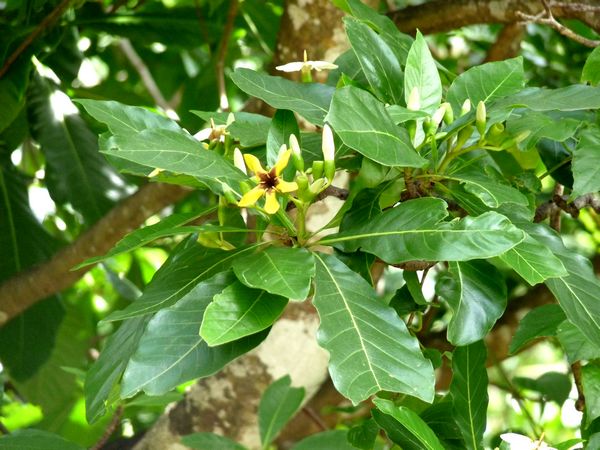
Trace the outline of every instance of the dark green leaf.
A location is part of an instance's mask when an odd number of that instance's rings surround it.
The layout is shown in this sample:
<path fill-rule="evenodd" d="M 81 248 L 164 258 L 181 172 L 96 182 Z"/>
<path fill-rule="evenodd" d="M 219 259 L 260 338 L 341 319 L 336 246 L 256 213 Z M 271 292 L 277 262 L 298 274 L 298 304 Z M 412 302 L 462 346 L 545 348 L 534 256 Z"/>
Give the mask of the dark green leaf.
<path fill-rule="evenodd" d="M 421 33 L 417 31 L 416 38 L 410 49 L 406 62 L 404 81 L 404 93 L 406 104 L 413 89 L 417 88 L 419 95 L 420 110 L 432 114 L 436 111 L 440 104 L 442 96 L 442 87 L 440 77 L 434 60 L 428 47 L 427 43 Z"/>
<path fill-rule="evenodd" d="M 569 363 L 572 364 L 577 361 L 582 360 L 590 360 L 600 358 L 600 348 L 592 343 L 577 327 L 567 320 L 566 320 L 558 326 L 557 333 L 557 338 L 564 349 Z"/>
<path fill-rule="evenodd" d="M 270 327 L 281 314 L 288 302 L 287 298 L 268 293 L 262 290 L 250 288 L 238 281 L 232 281 L 221 293 L 217 293 L 204 312 L 204 316 L 200 330 L 200 335 L 209 346 L 218 346 L 258 332 Z"/>
<path fill-rule="evenodd" d="M 567 187 L 572 188 L 573 184 L 573 175 L 571 169 L 571 153 L 565 149 L 565 145 L 548 139 L 540 139 L 537 146 L 538 152 L 542 161 L 553 178 Z"/>
<path fill-rule="evenodd" d="M 451 262 L 449 268 L 449 274 L 439 279 L 436 289 L 437 293 L 447 301 L 453 313 L 447 332 L 448 340 L 453 344 L 459 346 L 471 344 L 484 338 L 504 311 L 507 299 L 506 285 L 500 272 L 488 262 L 479 260 L 466 262 Z"/>
<path fill-rule="evenodd" d="M 509 347 L 509 351 L 512 355 L 517 352 L 534 339 L 541 337 L 555 336 L 557 332 L 559 325 L 564 321 L 566 317 L 560 306 L 555 304 L 540 306 L 532 310 L 521 320 Z"/>
<path fill-rule="evenodd" d="M 275 108 L 291 110 L 303 116 L 310 122 L 316 125 L 321 125 L 329 107 L 330 101 L 334 91 L 334 87 L 316 83 L 296 83 L 280 77 L 275 77 L 247 69 L 239 68 L 230 77 L 238 87 L 249 95 L 259 98 Z"/>
<path fill-rule="evenodd" d="M 596 47 L 590 54 L 587 59 L 583 68 L 581 76 L 581 82 L 584 83 L 589 82 L 592 86 L 600 84 L 600 48 Z"/>
<path fill-rule="evenodd" d="M 385 109 L 384 105 L 367 92 L 351 86 L 336 90 L 331 103 L 331 107 L 326 119 L 345 144 L 367 157 L 387 166 L 423 167 L 427 161 L 416 153 L 405 129 L 396 126 Z"/>
<path fill-rule="evenodd" d="M 300 131 L 294 113 L 288 110 L 278 110 L 273 117 L 270 128 L 268 132 L 267 143 L 267 164 L 269 167 L 273 167 L 277 161 L 280 149 L 282 145 L 289 147 L 289 138 L 291 134 L 295 135 L 297 139 L 300 139 Z M 295 173 L 291 164 L 288 166 Z"/>
<path fill-rule="evenodd" d="M 3 105 L 0 109 L 0 131 L 4 130 L 10 125 L 20 112 L 25 102 L 25 95 L 29 81 L 29 74 L 32 67 L 31 58 L 23 57 L 0 79 L 0 105 Z"/>
<path fill-rule="evenodd" d="M 181 443 L 186 446 L 194 449 L 203 450 L 245 450 L 245 447 L 230 439 L 210 432 L 200 432 L 187 435 L 181 437 Z"/>
<path fill-rule="evenodd" d="M 488 404 L 486 363 L 487 353 L 483 340 L 463 347 L 457 347 L 453 353 L 452 364 L 453 377 L 450 388 L 450 394 L 453 400 L 455 419 L 465 441 L 466 449 L 471 450 L 483 449 L 483 436 L 486 426 L 486 416 Z"/>
<path fill-rule="evenodd" d="M 4 450 L 85 450 L 78 445 L 63 438 L 59 435 L 40 430 L 30 429 L 21 429 L 0 438 L 0 448 Z"/>
<path fill-rule="evenodd" d="M 514 383 L 522 388 L 538 392 L 541 394 L 545 401 L 554 401 L 561 407 L 565 401 L 569 396 L 572 384 L 569 376 L 563 373 L 553 372 L 547 372 L 536 379 L 517 377 L 513 378 Z"/>
<path fill-rule="evenodd" d="M 290 377 L 286 375 L 273 383 L 266 389 L 261 399 L 258 410 L 258 418 L 261 441 L 264 449 L 274 440 L 285 425 L 294 415 L 300 407 L 305 394 L 304 388 L 295 388 L 291 387 L 291 381 Z"/>
<path fill-rule="evenodd" d="M 581 380 L 583 388 L 583 393 L 585 397 L 585 418 L 586 426 L 589 426 L 593 420 L 600 416 L 600 366 L 596 363 L 590 363 L 581 368 Z"/>
<path fill-rule="evenodd" d="M 571 194 L 571 199 L 588 193 L 600 191 L 600 128 L 596 127 L 592 127 L 582 132 L 580 138 L 579 142 L 574 151 L 572 164 L 572 168 L 574 179 L 573 190 Z"/>
<path fill-rule="evenodd" d="M 348 443 L 347 438 L 348 430 L 331 430 L 312 435 L 302 440 L 293 446 L 290 450 L 357 450 L 353 446 Z"/>
<path fill-rule="evenodd" d="M 376 422 L 372 418 L 366 420 L 360 424 L 348 430 L 348 441 L 352 446 L 362 450 L 372 450 L 373 448 L 380 429 Z"/>
<path fill-rule="evenodd" d="M 232 272 L 226 272 L 217 275 L 197 285 L 175 304 L 158 312 L 150 321 L 140 341 L 136 351 L 131 358 L 123 376 L 121 398 L 131 397 L 141 390 L 150 395 L 162 395 L 185 381 L 214 374 L 232 360 L 256 347 L 266 336 L 266 332 L 249 336 L 243 339 L 217 347 L 209 347 L 198 333 L 206 309 L 214 297 L 233 282 L 234 278 Z"/>
<path fill-rule="evenodd" d="M 269 247 L 263 251 L 236 259 L 232 265 L 238 279 L 248 286 L 259 289 L 291 299 L 304 300 L 308 296 L 311 280 L 315 272 L 315 262 L 311 253 L 302 248 L 280 247 Z"/>
<path fill-rule="evenodd" d="M 391 308 L 378 299 L 373 288 L 361 277 L 332 256 L 315 254 L 317 268 L 315 293 L 313 302 L 322 321 L 318 333 L 318 341 L 330 354 L 330 374 L 337 389 L 355 404 L 382 390 L 407 393 L 427 401 L 433 400 L 433 370 L 430 361 L 424 358 L 419 348 L 418 342 L 408 331 L 404 323 Z"/>

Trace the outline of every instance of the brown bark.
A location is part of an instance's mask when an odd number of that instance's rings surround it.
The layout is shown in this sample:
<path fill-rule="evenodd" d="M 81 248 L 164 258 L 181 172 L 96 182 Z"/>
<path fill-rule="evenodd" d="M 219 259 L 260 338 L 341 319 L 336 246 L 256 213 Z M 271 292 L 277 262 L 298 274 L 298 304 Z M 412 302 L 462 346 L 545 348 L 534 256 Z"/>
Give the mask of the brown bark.
<path fill-rule="evenodd" d="M 504 26 L 498 35 L 497 39 L 487 52 L 485 62 L 500 61 L 514 57 L 518 55 L 520 51 L 520 46 L 525 33 L 525 25 L 518 23 L 512 23 Z"/>

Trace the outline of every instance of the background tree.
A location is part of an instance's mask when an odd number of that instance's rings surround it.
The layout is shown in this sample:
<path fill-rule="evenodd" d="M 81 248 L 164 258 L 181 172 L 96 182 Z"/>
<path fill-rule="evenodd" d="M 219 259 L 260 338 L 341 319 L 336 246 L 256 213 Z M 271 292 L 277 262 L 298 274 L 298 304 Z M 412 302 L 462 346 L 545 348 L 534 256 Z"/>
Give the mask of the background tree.
<path fill-rule="evenodd" d="M 190 191 L 188 181 L 162 174 L 158 179 L 176 184 L 146 183 L 144 178 L 119 173 L 115 167 L 139 174 L 141 169 L 99 154 L 97 137 L 110 139 L 97 115 L 69 99 L 105 99 L 155 109 L 193 133 L 206 125 L 207 114 L 194 115 L 189 111 L 268 111 L 228 78 L 235 67 L 250 67 L 259 70 L 302 58 L 304 48 L 312 59 L 335 60 L 347 47 L 341 11 L 329 2 L 195 1 L 183 2 L 7 2 L 3 7 L 0 136 L 0 237 L 4 256 L 0 261 L 0 356 L 3 366 L 2 432 L 33 426 L 86 446 L 107 447 L 110 435 L 118 449 L 141 438 L 138 448 L 162 448 L 195 431 L 218 432 L 250 446 L 259 446 L 257 406 L 265 388 L 289 372 L 295 386 L 305 386 L 309 399 L 326 379 L 327 356 L 316 344 L 317 315 L 308 302 L 290 305 L 261 347 L 235 361 L 216 376 L 201 379 L 183 398 L 183 389 L 157 397 L 142 395 L 120 404 L 115 386 L 135 349 L 126 345 L 139 338 L 114 322 L 98 322 L 136 299 L 178 242 L 158 234 L 158 242 L 142 241 L 134 251 L 104 261 L 100 266 L 70 270 L 87 259 L 105 254 L 129 231 L 173 213 L 189 221 L 199 209 L 210 210 L 214 198 L 205 191 Z M 431 52 L 450 70 L 458 73 L 485 60 L 502 60 L 523 53 L 529 84 L 556 87 L 577 83 L 600 24 L 600 5 L 594 2 L 433 1 L 411 6 L 401 2 L 378 5 L 402 31 L 413 34 L 417 28 L 428 35 Z M 556 416 L 541 418 L 543 411 L 564 403 L 572 382 L 562 366 L 540 378 L 512 372 L 532 362 L 561 362 L 563 349 L 555 345 L 541 345 L 502 364 L 502 360 L 524 346 L 511 339 L 524 312 L 534 309 L 529 321 L 543 323 L 544 329 L 522 327 L 521 343 L 556 334 L 571 364 L 578 409 L 588 408 L 583 427 L 585 438 L 595 432 L 595 365 L 580 363 L 596 358 L 597 346 L 572 349 L 583 342 L 561 314 L 554 304 L 554 297 L 541 285 L 530 287 L 507 268 L 509 304 L 487 338 L 490 372 L 497 409 L 506 412 L 504 390 L 519 403 L 521 412 L 508 415 L 507 424 L 491 424 L 491 434 L 511 428 L 539 438 L 543 429 L 552 443 L 576 435 Z M 536 221 L 546 220 L 585 255 L 594 256 L 597 248 L 597 200 L 591 191 L 569 203 L 573 171 L 583 171 L 593 184 L 594 150 L 579 169 L 570 167 L 577 121 L 592 120 L 583 116 L 561 117 L 565 145 L 555 145 L 555 117 L 538 136 L 537 150 L 511 153 L 526 169 L 533 169 L 544 182 L 539 198 Z M 323 415 L 323 405 L 346 405 L 328 382 L 283 433 L 278 444 L 285 446 L 313 432 L 342 423 L 368 435 L 374 426 L 365 407 Z M 419 316 L 423 327 L 416 334 L 427 349 L 453 350 L 447 339 L 450 307 L 435 300 L 436 306 L 404 317 L 410 326 Z M 414 278 L 397 283 L 398 274 L 376 261 L 371 275 L 383 278 L 388 291 L 413 297 Z M 58 449 L 67 445 L 56 436 L 12 433 L 10 439 L 41 439 L 47 449 L 54 438 Z M 443 391 L 450 384 L 447 358 L 438 373 L 438 387 Z M 98 360 L 98 350 L 106 348 L 109 335 L 122 354 L 104 353 Z M 592 60 L 583 81 L 598 82 Z M 108 404 L 94 402 L 90 392 L 103 390 Z M 278 381 L 274 393 L 288 392 L 285 379 Z M 590 283 L 589 296 L 598 282 L 587 274 L 581 282 Z M 192 223 L 198 224 L 216 219 L 214 212 Z M 173 400 L 178 405 L 155 421 Z M 87 375 L 87 403 L 84 407 L 83 383 Z M 103 380 L 101 385 L 91 386 L 89 379 Z M 532 179 L 519 180 L 525 190 Z M 336 197 L 347 195 L 341 191 L 328 191 Z M 469 356 L 454 352 L 455 361 Z M 408 182 L 404 190 L 414 197 Z M 293 354 L 289 342 L 299 345 Z M 441 362 L 439 352 L 429 356 Z M 415 412 L 424 408 L 412 403 Z"/>

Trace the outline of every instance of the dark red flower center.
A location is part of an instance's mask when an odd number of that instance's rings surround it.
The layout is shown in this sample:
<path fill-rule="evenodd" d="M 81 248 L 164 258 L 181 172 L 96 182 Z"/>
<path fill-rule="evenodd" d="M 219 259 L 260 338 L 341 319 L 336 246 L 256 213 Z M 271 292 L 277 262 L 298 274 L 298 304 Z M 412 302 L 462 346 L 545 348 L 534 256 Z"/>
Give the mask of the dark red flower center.
<path fill-rule="evenodd" d="M 260 180 L 259 184 L 263 190 L 269 191 L 275 188 L 279 184 L 279 179 L 275 172 L 275 168 L 273 168 L 268 172 L 257 174 Z"/>

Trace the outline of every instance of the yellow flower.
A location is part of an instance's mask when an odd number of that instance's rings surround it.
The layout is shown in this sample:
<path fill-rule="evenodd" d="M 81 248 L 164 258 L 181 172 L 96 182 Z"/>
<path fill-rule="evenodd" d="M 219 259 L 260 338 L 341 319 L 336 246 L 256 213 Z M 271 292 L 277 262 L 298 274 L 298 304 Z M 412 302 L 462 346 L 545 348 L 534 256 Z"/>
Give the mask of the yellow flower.
<path fill-rule="evenodd" d="M 244 158 L 246 165 L 251 171 L 255 173 L 258 185 L 243 196 L 237 204 L 241 207 L 246 207 L 254 205 L 265 194 L 265 204 L 264 209 L 269 214 L 273 214 L 277 212 L 280 206 L 276 196 L 277 192 L 282 193 L 286 193 L 294 191 L 298 189 L 297 183 L 283 180 L 280 175 L 287 165 L 291 154 L 291 150 L 285 150 L 281 152 L 275 165 L 268 171 L 263 168 L 259 160 L 253 155 L 245 153 Z"/>

